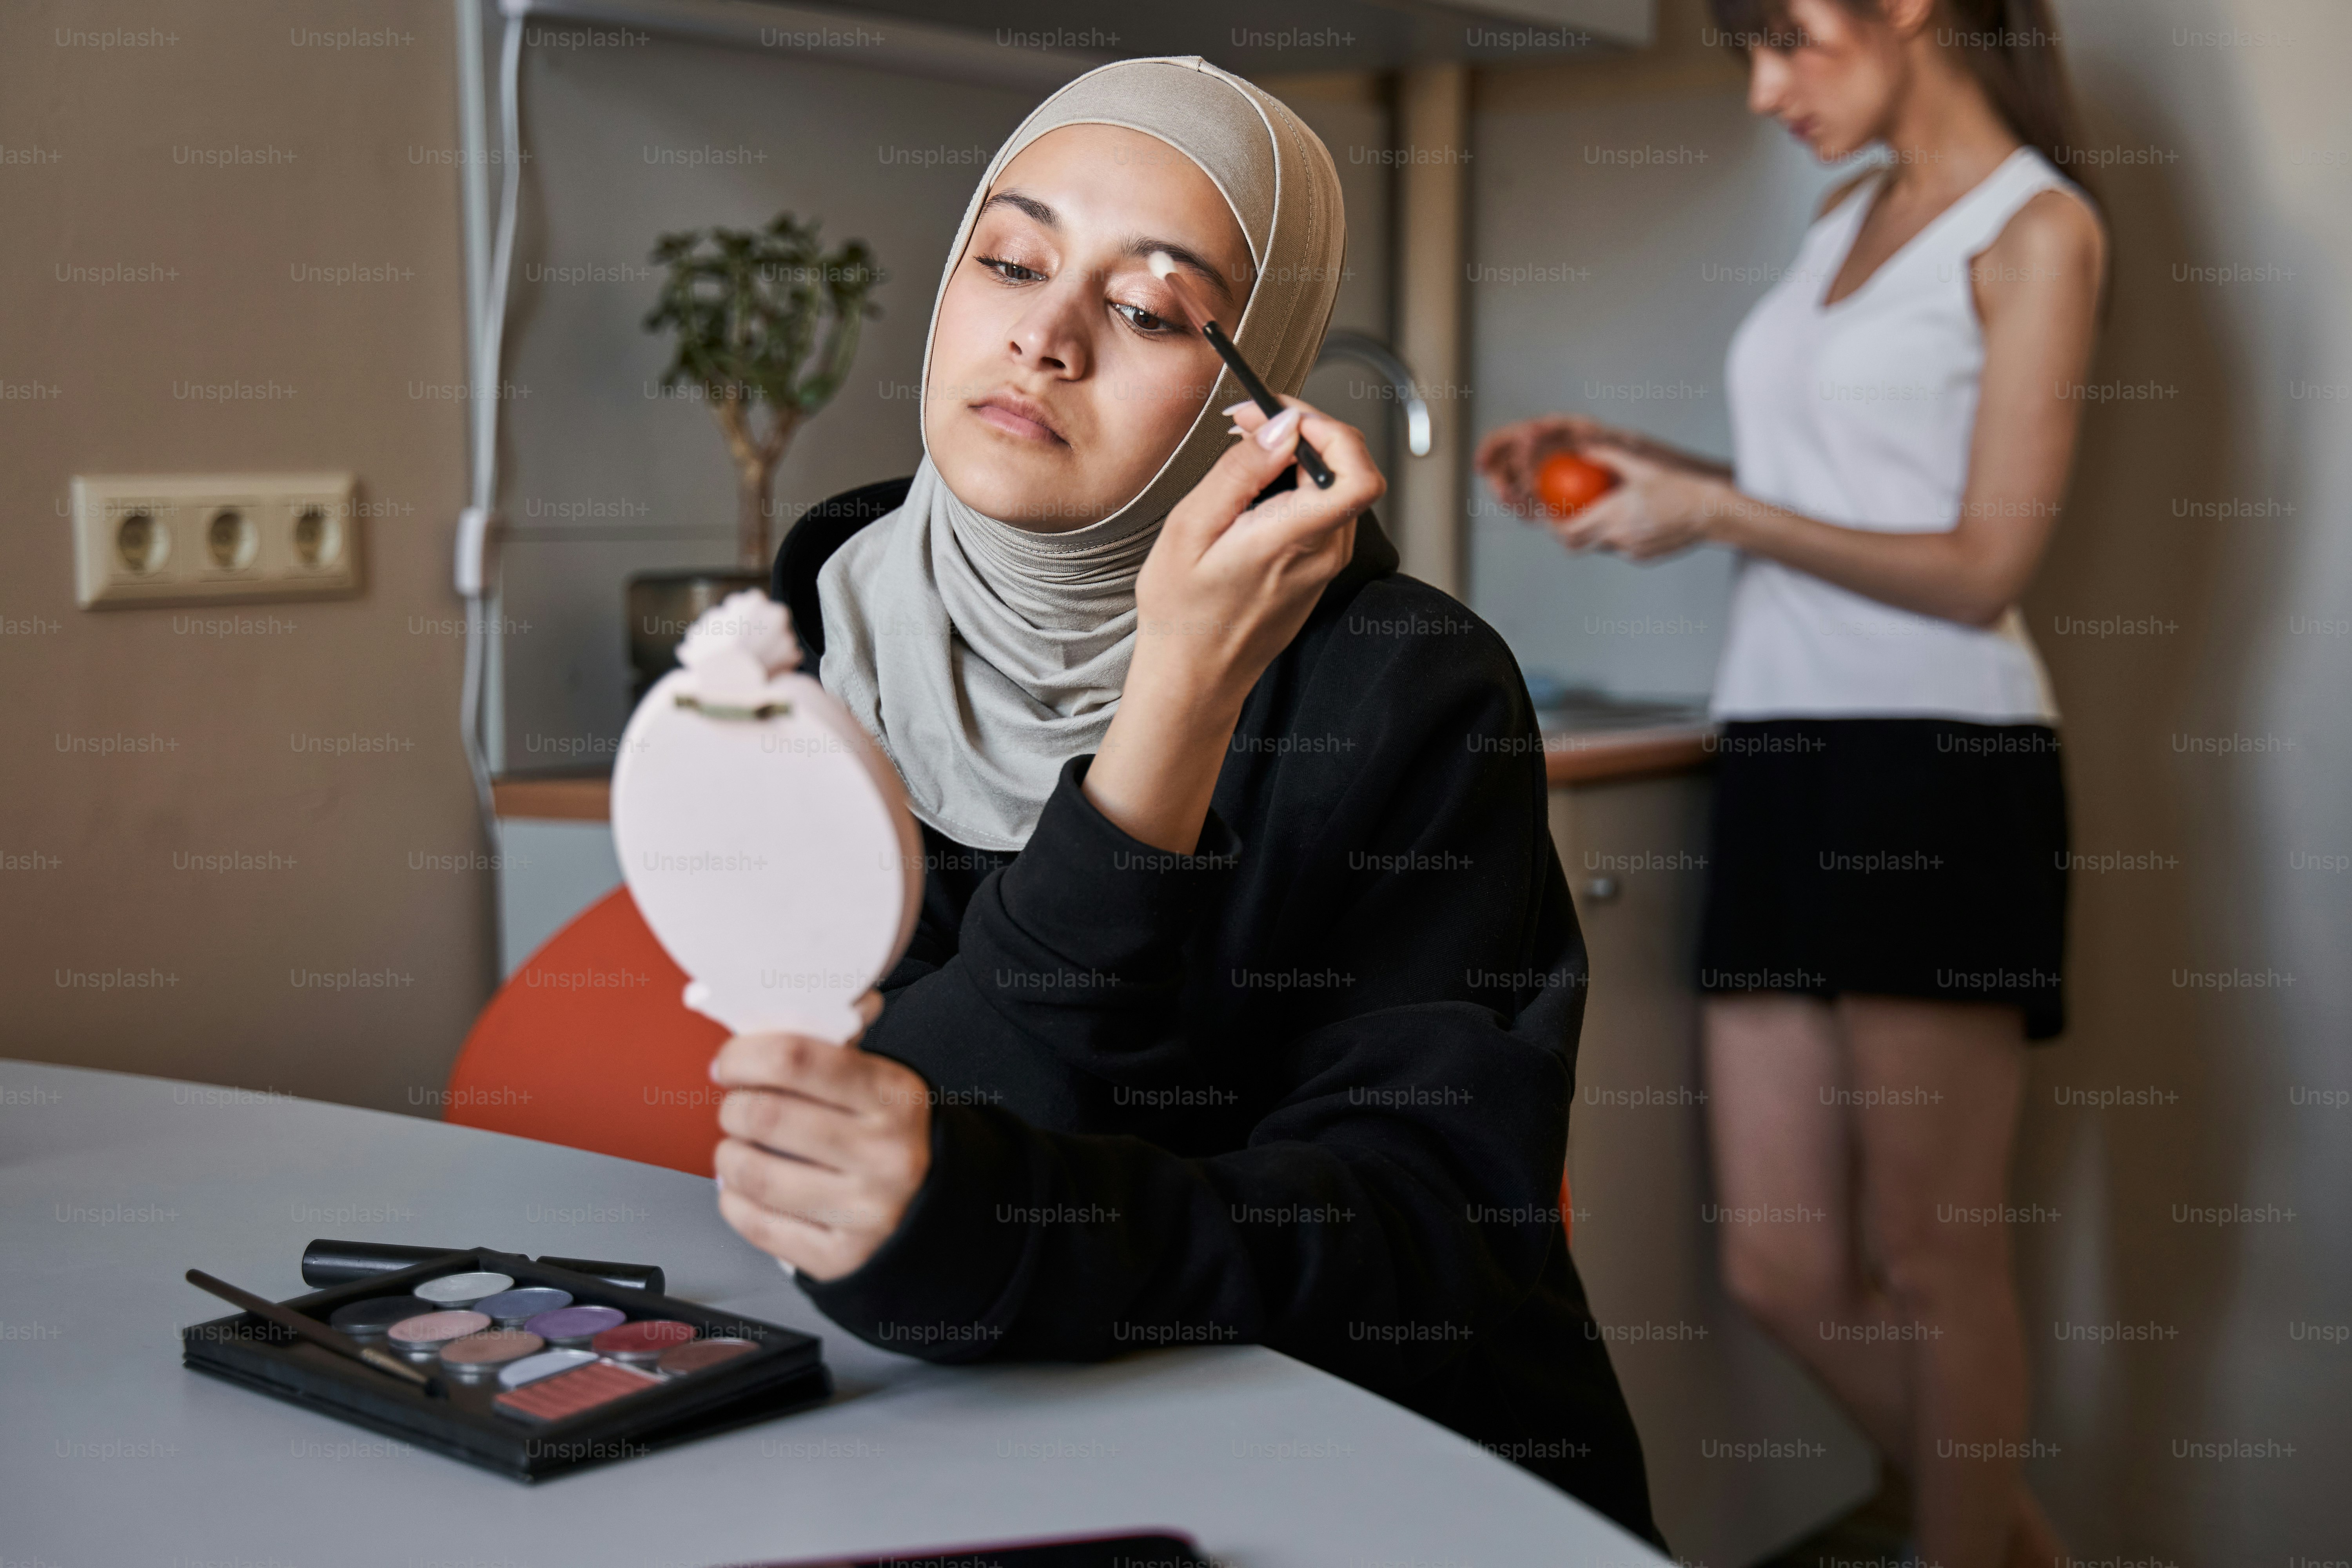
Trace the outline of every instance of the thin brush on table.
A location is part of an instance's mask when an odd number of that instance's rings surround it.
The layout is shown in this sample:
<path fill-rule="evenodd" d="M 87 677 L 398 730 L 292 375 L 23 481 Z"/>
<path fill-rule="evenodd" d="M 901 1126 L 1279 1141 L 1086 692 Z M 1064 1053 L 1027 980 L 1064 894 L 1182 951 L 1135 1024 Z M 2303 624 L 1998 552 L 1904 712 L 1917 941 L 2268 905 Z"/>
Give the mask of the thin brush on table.
<path fill-rule="evenodd" d="M 374 1347 L 364 1347 L 339 1331 L 199 1270 L 188 1269 L 186 1281 L 323 1348 L 364 1363 L 415 1385 L 430 1397 L 445 1397 L 446 1390 L 438 1380 L 405 1364 L 388 1352 Z"/>

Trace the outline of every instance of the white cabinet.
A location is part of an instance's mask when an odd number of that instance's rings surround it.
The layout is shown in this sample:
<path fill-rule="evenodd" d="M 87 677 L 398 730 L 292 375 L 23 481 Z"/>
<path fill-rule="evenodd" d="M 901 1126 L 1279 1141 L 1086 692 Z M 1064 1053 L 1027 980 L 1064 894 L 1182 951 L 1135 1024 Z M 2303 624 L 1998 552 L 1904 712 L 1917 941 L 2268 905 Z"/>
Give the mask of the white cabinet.
<path fill-rule="evenodd" d="M 501 982 L 508 978 L 557 931 L 622 883 L 622 874 L 609 826 L 605 822 L 500 816 L 499 887 Z"/>
<path fill-rule="evenodd" d="M 1715 1201 L 1706 1157 L 1694 956 L 1706 855 L 1706 774 L 1688 772 L 1553 789 L 1549 820 L 1588 942 L 1591 980 L 1569 1136 L 1574 1256 L 1643 1439 L 1655 1516 L 1673 1551 L 1685 1562 L 1728 1568 L 1755 1562 L 1861 1502 L 1877 1485 L 1874 1451 L 1795 1362 L 1748 1321 L 1720 1288 L 1715 1253 L 1717 1228 L 1703 1216 Z M 1802 1458 L 1737 1458 L 1740 1447 L 1768 1440 L 1794 1448 Z"/>

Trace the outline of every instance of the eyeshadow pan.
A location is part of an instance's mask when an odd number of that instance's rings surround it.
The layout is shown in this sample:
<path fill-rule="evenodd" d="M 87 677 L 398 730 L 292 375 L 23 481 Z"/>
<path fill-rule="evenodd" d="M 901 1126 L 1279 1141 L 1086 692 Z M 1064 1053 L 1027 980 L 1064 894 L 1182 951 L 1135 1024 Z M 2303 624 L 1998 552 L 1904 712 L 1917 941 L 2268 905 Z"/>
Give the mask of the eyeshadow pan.
<path fill-rule="evenodd" d="M 596 1335 L 626 1321 L 626 1314 L 615 1309 L 600 1306 L 569 1306 L 534 1315 L 523 1324 L 525 1330 L 541 1335 L 550 1345 L 561 1348 L 586 1349 Z"/>
<path fill-rule="evenodd" d="M 493 1405 L 502 1414 L 547 1424 L 577 1415 L 634 1393 L 661 1386 L 662 1380 L 648 1373 L 609 1361 L 598 1361 L 499 1395 Z"/>
<path fill-rule="evenodd" d="M 590 1347 L 602 1355 L 629 1365 L 651 1366 L 665 1352 L 694 1340 L 696 1331 L 691 1325 L 676 1320 L 646 1320 L 626 1322 L 596 1334 Z"/>
<path fill-rule="evenodd" d="M 499 1380 L 503 1388 L 513 1389 L 593 1363 L 598 1359 L 591 1351 L 572 1349 L 546 1350 L 509 1363 L 499 1370 Z"/>
<path fill-rule="evenodd" d="M 414 1293 L 443 1309 L 455 1310 L 471 1309 L 482 1299 L 510 1289 L 514 1284 L 513 1277 L 501 1273 L 484 1271 L 472 1271 L 440 1277 L 416 1286 Z"/>
<path fill-rule="evenodd" d="M 443 1345 L 439 1352 L 442 1365 L 455 1376 L 469 1381 L 485 1380 L 504 1365 L 541 1352 L 545 1347 L 541 1337 L 528 1331 L 494 1329 L 468 1335 Z"/>
<path fill-rule="evenodd" d="M 347 1303 L 334 1310 L 328 1321 L 331 1327 L 362 1342 L 383 1339 L 392 1326 L 403 1321 L 442 1310 L 435 1304 L 412 1295 L 373 1298 Z"/>
<path fill-rule="evenodd" d="M 490 1328 L 490 1319 L 476 1310 L 436 1310 L 395 1322 L 387 1331 L 394 1349 L 416 1360 L 429 1360 L 445 1344 Z"/>
<path fill-rule="evenodd" d="M 521 1329 L 531 1317 L 571 1305 L 573 1299 L 570 1292 L 548 1287 L 528 1287 L 499 1292 L 473 1303 L 473 1309 L 489 1315 L 501 1328 Z"/>
<path fill-rule="evenodd" d="M 674 1346 L 662 1353 L 656 1366 L 657 1371 L 670 1376 L 683 1375 L 728 1362 L 759 1348 L 753 1341 L 736 1338 L 711 1338 L 693 1341 Z"/>

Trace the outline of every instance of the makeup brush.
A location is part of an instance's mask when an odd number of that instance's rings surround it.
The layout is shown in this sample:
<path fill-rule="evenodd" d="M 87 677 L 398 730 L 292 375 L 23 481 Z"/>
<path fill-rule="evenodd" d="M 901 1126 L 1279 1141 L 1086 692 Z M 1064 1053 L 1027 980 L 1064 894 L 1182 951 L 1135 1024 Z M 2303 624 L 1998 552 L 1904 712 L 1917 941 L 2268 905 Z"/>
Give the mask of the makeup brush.
<path fill-rule="evenodd" d="M 1177 274 L 1177 265 L 1166 250 L 1153 250 L 1147 258 L 1148 265 L 1155 276 L 1169 283 L 1187 313 L 1263 413 L 1270 419 L 1284 412 L 1284 406 L 1251 368 L 1216 321 L 1193 308 L 1187 287 Z M 1295 448 L 1296 461 L 1318 489 L 1329 489 L 1336 477 L 1318 451 L 1301 436 Z"/>
<path fill-rule="evenodd" d="M 188 1282 L 328 1350 L 365 1363 L 419 1387 L 428 1397 L 445 1397 L 446 1390 L 438 1380 L 404 1363 L 389 1352 L 374 1347 L 365 1347 L 333 1328 L 196 1269 L 189 1269 L 185 1276 Z"/>

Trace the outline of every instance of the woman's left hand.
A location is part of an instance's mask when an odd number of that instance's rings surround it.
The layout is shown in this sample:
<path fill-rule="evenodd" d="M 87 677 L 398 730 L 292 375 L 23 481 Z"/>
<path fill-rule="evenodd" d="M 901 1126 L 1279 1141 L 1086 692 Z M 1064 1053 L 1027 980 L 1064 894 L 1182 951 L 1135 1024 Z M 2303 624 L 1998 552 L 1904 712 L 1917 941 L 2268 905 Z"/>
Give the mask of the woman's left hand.
<path fill-rule="evenodd" d="M 1571 550 L 1607 550 L 1634 561 L 1647 561 L 1675 553 L 1710 539 L 1710 524 L 1738 499 L 1729 484 L 1709 474 L 1663 463 L 1614 444 L 1596 443 L 1580 447 L 1579 454 L 1616 472 L 1620 484 L 1568 518 L 1542 517 L 1556 536 Z"/>
<path fill-rule="evenodd" d="M 895 1231 L 929 1169 L 929 1087 L 920 1075 L 891 1058 L 797 1034 L 768 1033 L 731 1037 L 710 1064 L 712 1080 L 728 1090 L 718 1119 L 728 1136 L 716 1152 L 719 1210 L 729 1224 L 752 1244 L 817 1280 L 838 1279 L 863 1265 Z M 880 997 L 872 992 L 859 1005 L 869 1025 L 879 1011 Z"/>

